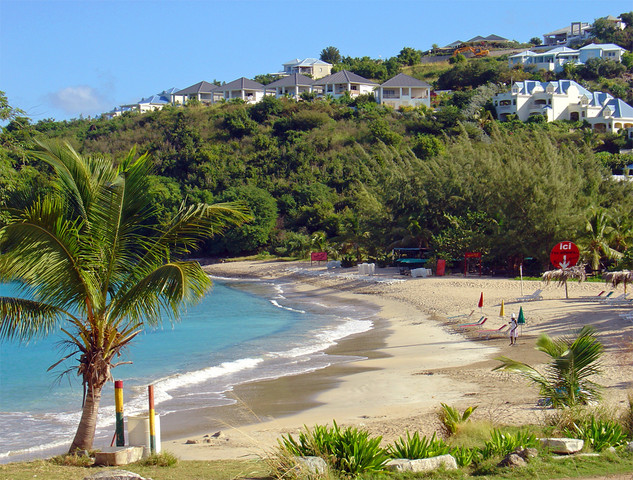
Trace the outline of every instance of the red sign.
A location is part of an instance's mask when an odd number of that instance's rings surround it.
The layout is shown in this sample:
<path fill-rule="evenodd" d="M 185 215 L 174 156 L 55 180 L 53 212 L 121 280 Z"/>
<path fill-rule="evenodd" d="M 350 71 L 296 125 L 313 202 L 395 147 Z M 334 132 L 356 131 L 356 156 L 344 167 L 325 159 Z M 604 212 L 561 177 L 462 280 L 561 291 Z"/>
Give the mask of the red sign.
<path fill-rule="evenodd" d="M 311 255 L 311 261 L 327 261 L 327 252 L 312 252 Z"/>
<path fill-rule="evenodd" d="M 576 265 L 580 256 L 578 247 L 572 241 L 564 241 L 557 244 L 551 251 L 550 258 L 551 263 L 557 268 L 568 268 Z"/>
<path fill-rule="evenodd" d="M 464 257 L 468 259 L 469 258 L 480 258 L 482 257 L 482 253 L 480 252 L 465 252 Z"/>

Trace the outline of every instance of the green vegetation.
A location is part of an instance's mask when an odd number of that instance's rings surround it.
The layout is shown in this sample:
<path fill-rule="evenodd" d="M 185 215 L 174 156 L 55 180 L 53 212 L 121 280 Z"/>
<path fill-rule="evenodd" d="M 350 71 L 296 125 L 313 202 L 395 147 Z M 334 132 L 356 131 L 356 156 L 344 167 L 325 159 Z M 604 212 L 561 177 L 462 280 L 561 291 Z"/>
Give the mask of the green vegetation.
<path fill-rule="evenodd" d="M 446 430 L 449 435 L 456 434 L 460 426 L 466 422 L 472 414 L 479 406 L 471 406 L 466 408 L 462 414 L 460 414 L 456 407 L 452 407 L 444 403 L 441 403 L 440 419 Z"/>
<path fill-rule="evenodd" d="M 164 318 L 177 319 L 181 306 L 194 302 L 205 294 L 212 283 L 198 263 L 177 259 L 193 251 L 199 242 L 221 233 L 230 224 L 238 224 L 249 218 L 238 204 L 182 204 L 175 215 L 162 225 L 157 223 L 148 181 L 152 166 L 146 153 L 137 158 L 134 148 L 115 165 L 108 159 L 96 156 L 83 157 L 65 143 L 35 140 L 38 148 L 30 154 L 51 169 L 52 187 L 46 196 L 14 204 L 15 210 L 7 212 L 6 223 L 0 230 L 0 281 L 18 281 L 29 298 L 0 298 L 0 338 L 26 341 L 39 335 L 45 335 L 59 327 L 65 336 L 63 357 L 51 369 L 73 357 L 76 365 L 64 367 L 64 373 L 75 372 L 82 378 L 84 393 L 82 416 L 70 449 L 71 453 L 92 448 L 102 388 L 108 380 L 120 354 L 146 325 L 156 325 Z"/>
<path fill-rule="evenodd" d="M 495 368 L 518 374 L 523 376 L 539 387 L 543 402 L 558 407 L 572 407 L 578 405 L 583 405 L 600 398 L 599 392 L 600 387 L 589 378 L 600 372 L 599 360 L 604 351 L 603 346 L 596 337 L 596 330 L 587 324 L 573 337 L 569 336 L 553 339 L 546 334 L 541 334 L 536 343 L 536 348 L 550 356 L 551 360 L 543 374 L 526 364 L 504 357 L 496 358 L 503 363 Z"/>

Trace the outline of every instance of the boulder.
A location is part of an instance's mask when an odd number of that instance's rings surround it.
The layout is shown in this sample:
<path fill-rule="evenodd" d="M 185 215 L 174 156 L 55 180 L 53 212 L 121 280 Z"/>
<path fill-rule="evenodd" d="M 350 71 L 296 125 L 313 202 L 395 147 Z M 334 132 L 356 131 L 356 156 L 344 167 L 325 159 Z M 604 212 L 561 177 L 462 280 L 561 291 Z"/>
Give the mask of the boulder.
<path fill-rule="evenodd" d="M 187 439 L 185 443 L 187 445 L 198 444 L 201 443 L 197 440 L 191 439 Z"/>
<path fill-rule="evenodd" d="M 633 452 L 633 441 L 631 442 L 629 442 L 626 446 L 626 450 L 629 452 Z"/>
<path fill-rule="evenodd" d="M 312 474 L 325 474 L 327 470 L 327 465 L 324 459 L 320 457 L 312 456 L 306 456 L 304 457 L 297 457 L 295 458 L 297 466 L 296 468 L 301 472 Z"/>
<path fill-rule="evenodd" d="M 129 447 L 110 447 L 104 448 L 95 453 L 95 465 L 100 466 L 114 466 L 125 465 L 136 462 L 142 459 L 143 455 L 143 447 L 127 446 Z"/>
<path fill-rule="evenodd" d="M 582 450 L 584 445 L 584 441 L 580 439 L 562 438 L 542 438 L 538 440 L 540 440 L 542 447 L 547 448 L 553 453 L 560 454 L 572 454 Z"/>
<path fill-rule="evenodd" d="M 151 479 L 142 477 L 135 473 L 123 470 L 111 470 L 107 471 L 101 471 L 93 474 L 84 478 L 83 480 L 151 480 Z"/>
<path fill-rule="evenodd" d="M 438 456 L 429 458 L 412 460 L 408 459 L 393 459 L 386 464 L 386 468 L 391 471 L 402 472 L 408 471 L 413 472 L 418 472 L 431 471 L 443 467 L 446 469 L 457 469 L 457 464 L 455 458 L 448 454 Z"/>
<path fill-rule="evenodd" d="M 527 465 L 526 460 L 520 455 L 513 452 L 506 455 L 503 459 L 498 465 L 498 467 L 512 467 L 510 468 L 518 467 L 522 467 Z"/>

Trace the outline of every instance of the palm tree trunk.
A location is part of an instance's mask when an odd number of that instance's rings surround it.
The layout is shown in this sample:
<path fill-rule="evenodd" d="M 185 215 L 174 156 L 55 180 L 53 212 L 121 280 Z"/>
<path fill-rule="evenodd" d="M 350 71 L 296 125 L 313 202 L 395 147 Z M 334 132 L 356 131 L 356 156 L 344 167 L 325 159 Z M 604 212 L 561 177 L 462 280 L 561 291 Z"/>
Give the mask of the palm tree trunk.
<path fill-rule="evenodd" d="M 73 441 L 70 448 L 69 453 L 74 453 L 78 451 L 92 449 L 94 438 L 100 401 L 102 386 L 89 387 L 84 404 L 81 418 Z"/>

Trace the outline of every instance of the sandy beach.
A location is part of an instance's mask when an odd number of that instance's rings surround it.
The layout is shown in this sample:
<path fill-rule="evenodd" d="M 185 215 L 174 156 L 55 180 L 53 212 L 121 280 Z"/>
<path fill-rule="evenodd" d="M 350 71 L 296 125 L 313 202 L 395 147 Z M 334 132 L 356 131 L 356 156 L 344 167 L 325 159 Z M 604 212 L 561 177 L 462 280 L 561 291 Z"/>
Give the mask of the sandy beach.
<path fill-rule="evenodd" d="M 537 406 L 538 390 L 517 376 L 491 370 L 500 363 L 494 357 L 505 356 L 539 367 L 547 357 L 534 349 L 536 338 L 543 332 L 553 336 L 568 334 L 587 324 L 595 325 L 606 350 L 603 360 L 603 374 L 595 380 L 604 387 L 604 403 L 615 408 L 626 406 L 633 370 L 632 323 L 618 316 L 629 307 L 597 301 L 597 293 L 611 289 L 603 283 L 570 283 L 568 300 L 563 287 L 534 281 L 520 281 L 473 276 L 414 278 L 399 275 L 395 269 L 377 269 L 374 277 L 359 276 L 356 269 L 327 271 L 325 267 L 303 262 L 262 262 L 219 263 L 205 266 L 206 272 L 219 277 L 264 279 L 288 282 L 303 296 L 318 296 L 322 301 L 369 302 L 381 310 L 373 330 L 344 340 L 327 353 L 350 356 L 352 361 L 305 374 L 238 386 L 232 394 L 238 404 L 229 407 L 211 408 L 193 418 L 183 414 L 166 420 L 172 438 L 163 438 L 163 448 L 183 459 L 199 460 L 261 457 L 271 452 L 281 435 L 299 432 L 303 425 L 332 424 L 360 426 L 390 442 L 408 430 L 428 434 L 441 429 L 436 415 L 441 402 L 462 408 L 478 404 L 474 417 L 489 420 L 497 424 L 540 423 L 551 411 Z M 507 334 L 481 331 L 500 328 L 522 306 L 527 320 L 516 346 L 510 348 Z M 543 288 L 543 301 L 517 302 L 518 297 L 532 293 Z M 484 326 L 467 328 L 457 325 L 478 320 L 483 316 L 488 318 Z M 499 317 L 501 300 L 505 302 L 505 318 Z M 481 310 L 476 306 L 483 292 L 484 305 Z"/>

